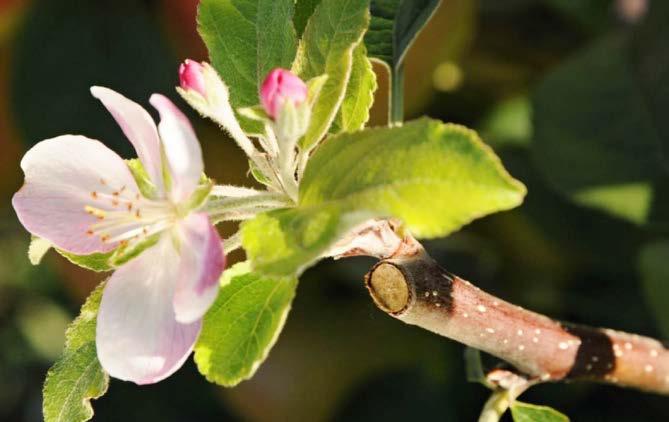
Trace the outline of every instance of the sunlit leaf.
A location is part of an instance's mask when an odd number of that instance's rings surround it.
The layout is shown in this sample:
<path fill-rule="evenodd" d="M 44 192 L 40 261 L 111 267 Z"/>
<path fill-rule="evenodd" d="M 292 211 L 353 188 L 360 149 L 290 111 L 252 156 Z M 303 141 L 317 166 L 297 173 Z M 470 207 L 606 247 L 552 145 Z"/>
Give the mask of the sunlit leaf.
<path fill-rule="evenodd" d="M 511 411 L 514 422 L 569 422 L 569 418 L 565 415 L 547 406 L 540 406 L 516 401 L 511 406 Z"/>
<path fill-rule="evenodd" d="M 142 195 L 147 198 L 155 198 L 157 194 L 157 188 L 151 180 L 142 163 L 139 159 L 131 159 L 125 161 L 132 174 Z"/>
<path fill-rule="evenodd" d="M 300 186 L 300 202 L 298 208 L 269 212 L 242 224 L 243 244 L 256 269 L 270 273 L 289 274 L 302 271 L 320 257 L 328 247 L 356 224 L 373 217 L 395 217 L 401 219 L 415 236 L 426 238 L 444 236 L 475 219 L 490 213 L 515 207 L 522 202 L 526 188 L 508 174 L 492 151 L 480 141 L 476 133 L 463 127 L 420 118 L 401 127 L 372 129 L 332 137 L 315 152 L 308 165 Z"/>
<path fill-rule="evenodd" d="M 108 264 L 115 268 L 119 267 L 138 256 L 147 249 L 155 245 L 161 237 L 162 233 L 157 233 L 145 239 L 117 248 L 108 259 Z"/>
<path fill-rule="evenodd" d="M 54 249 L 72 263 L 86 269 L 98 272 L 104 272 L 113 270 L 114 268 L 110 260 L 113 255 L 114 255 L 115 251 L 104 253 L 94 253 L 87 255 L 78 255 L 67 252 L 57 248 Z"/>
<path fill-rule="evenodd" d="M 241 263 L 225 271 L 221 282 L 222 286 L 215 302 L 205 316 L 202 331 L 195 347 L 195 360 L 200 371 L 209 381 L 226 386 L 233 386 L 251 377 L 266 358 L 281 332 L 293 298 L 297 284 L 297 279 L 293 277 L 282 278 L 262 276 L 250 271 L 250 266 L 246 263 Z"/>
<path fill-rule="evenodd" d="M 372 68 L 372 65 L 367 56 L 365 45 L 360 42 L 353 52 L 353 59 L 350 79 L 347 88 L 345 96 L 333 125 L 331 132 L 347 131 L 352 132 L 363 128 L 365 124 L 369 119 L 369 112 L 374 100 L 374 93 L 377 88 L 376 76 Z"/>
<path fill-rule="evenodd" d="M 63 354 L 49 371 L 44 385 L 43 396 L 43 410 L 45 422 L 78 422 L 90 420 L 93 415 L 93 410 L 89 401 L 103 395 L 108 388 L 109 378 L 98 362 L 95 341 L 95 333 L 97 313 L 105 283 L 101 283 L 91 294 L 81 309 L 80 315 L 71 323 L 66 333 L 66 342 Z"/>
<path fill-rule="evenodd" d="M 312 111 L 312 119 L 306 133 L 300 142 L 301 146 L 308 150 L 314 147 L 325 135 L 333 121 L 344 98 L 351 74 L 353 62 L 353 51 L 360 42 L 369 22 L 368 0 L 348 0 L 343 3 L 339 0 L 323 0 L 317 7 L 308 22 L 301 40 L 293 70 L 303 79 L 307 80 L 324 74 L 328 76 L 320 92 Z"/>

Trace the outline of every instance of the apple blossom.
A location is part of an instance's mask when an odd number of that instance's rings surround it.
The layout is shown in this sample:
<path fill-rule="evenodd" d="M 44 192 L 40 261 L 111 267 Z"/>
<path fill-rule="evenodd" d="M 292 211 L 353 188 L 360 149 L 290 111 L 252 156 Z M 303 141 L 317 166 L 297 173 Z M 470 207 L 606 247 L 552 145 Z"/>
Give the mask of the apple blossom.
<path fill-rule="evenodd" d="M 152 196 L 143 194 L 124 160 L 100 142 L 82 136 L 66 135 L 42 141 L 28 151 L 21 162 L 26 184 L 14 195 L 12 203 L 21 223 L 34 235 L 45 239 L 64 252 L 81 255 L 104 252 L 151 243 L 140 255 L 121 265 L 107 281 L 97 317 L 96 342 L 99 361 L 111 376 L 141 384 L 156 382 L 170 375 L 180 367 L 191 352 L 200 330 L 202 317 L 216 297 L 225 261 L 220 238 L 207 213 L 200 211 L 198 201 L 193 200 L 203 172 L 202 152 L 194 132 L 186 117 L 165 96 L 154 94 L 149 101 L 160 113 L 161 121 L 157 128 L 148 112 L 137 104 L 108 88 L 94 87 L 90 90 L 112 114 L 133 146 L 154 187 Z"/>

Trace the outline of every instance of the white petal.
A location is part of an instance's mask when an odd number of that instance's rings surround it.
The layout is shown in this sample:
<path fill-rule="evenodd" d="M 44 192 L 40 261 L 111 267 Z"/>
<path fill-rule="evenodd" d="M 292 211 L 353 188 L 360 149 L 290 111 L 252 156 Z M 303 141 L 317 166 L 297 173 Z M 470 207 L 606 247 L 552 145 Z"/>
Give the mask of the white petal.
<path fill-rule="evenodd" d="M 100 237 L 87 234 L 91 225 L 97 223 L 99 219 L 85 211 L 85 206 L 92 206 L 102 210 L 114 210 L 119 209 L 136 200 L 138 189 L 136 183 L 123 159 L 100 142 L 81 136 L 66 135 L 42 141 L 30 149 L 21 161 L 21 166 L 25 174 L 25 184 L 14 196 L 12 202 L 19 219 L 28 231 L 51 242 L 57 247 L 76 254 L 86 254 L 111 250 L 116 244 L 102 242 Z M 115 192 L 120 194 L 114 197 Z"/>
<path fill-rule="evenodd" d="M 182 324 L 176 321 L 172 303 L 180 262 L 170 236 L 166 235 L 153 247 L 145 251 L 138 257 L 124 265 L 113 274 L 105 287 L 97 319 L 96 340 L 98 357 L 103 367 L 112 377 L 141 384 L 155 383 L 167 377 L 179 369 L 191 352 L 201 327 L 201 320 L 188 324 Z"/>
<path fill-rule="evenodd" d="M 161 118 L 159 129 L 165 153 L 172 177 L 172 199 L 177 203 L 186 200 L 192 193 L 198 184 L 204 168 L 201 147 L 190 123 L 185 115 L 167 98 L 159 94 L 153 94 L 149 102 L 159 111 Z"/>
<path fill-rule="evenodd" d="M 164 192 L 162 173 L 162 163 L 160 141 L 155 123 L 148 112 L 138 104 L 128 99 L 122 95 L 108 88 L 93 86 L 91 90 L 92 95 L 100 100 L 113 116 L 136 151 L 150 178 L 160 193 Z"/>
<path fill-rule="evenodd" d="M 185 323 L 197 320 L 203 316 L 215 299 L 219 288 L 219 279 L 225 265 L 225 260 L 219 235 L 205 213 L 192 214 L 179 224 L 180 252 L 181 261 L 178 280 L 173 302 L 177 320 Z"/>

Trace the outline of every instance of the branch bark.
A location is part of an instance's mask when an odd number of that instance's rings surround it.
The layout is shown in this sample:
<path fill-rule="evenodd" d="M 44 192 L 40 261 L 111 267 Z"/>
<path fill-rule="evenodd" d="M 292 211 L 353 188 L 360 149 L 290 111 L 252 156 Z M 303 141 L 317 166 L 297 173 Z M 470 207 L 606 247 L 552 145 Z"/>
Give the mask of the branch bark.
<path fill-rule="evenodd" d="M 398 253 L 377 263 L 366 276 L 366 285 L 376 305 L 391 316 L 408 324 L 412 324 L 486 352 L 510 363 L 533 380 L 540 381 L 586 380 L 630 387 L 661 394 L 669 395 L 669 349 L 655 339 L 608 329 L 596 328 L 560 322 L 502 300 L 483 291 L 469 282 L 442 269 L 424 250 L 419 243 L 409 236 L 402 242 L 409 246 L 400 248 L 392 246 Z M 365 254 L 359 249 L 344 256 Z"/>

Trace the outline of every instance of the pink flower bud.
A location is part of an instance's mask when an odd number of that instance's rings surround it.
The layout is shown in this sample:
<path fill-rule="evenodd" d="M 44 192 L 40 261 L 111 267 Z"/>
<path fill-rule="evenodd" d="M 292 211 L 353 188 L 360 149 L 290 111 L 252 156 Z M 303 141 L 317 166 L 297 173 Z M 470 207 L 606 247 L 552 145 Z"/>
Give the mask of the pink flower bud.
<path fill-rule="evenodd" d="M 295 106 L 299 105 L 307 99 L 307 86 L 301 79 L 286 69 L 276 68 L 270 72 L 264 81 L 261 88 L 260 93 L 262 104 L 265 110 L 270 117 L 275 118 L 283 106 L 286 100 L 292 101 Z"/>
<path fill-rule="evenodd" d="M 192 90 L 198 92 L 201 96 L 206 96 L 204 72 L 204 67 L 199 63 L 195 61 L 187 59 L 180 65 L 179 72 L 180 84 L 181 88 L 187 91 Z"/>

